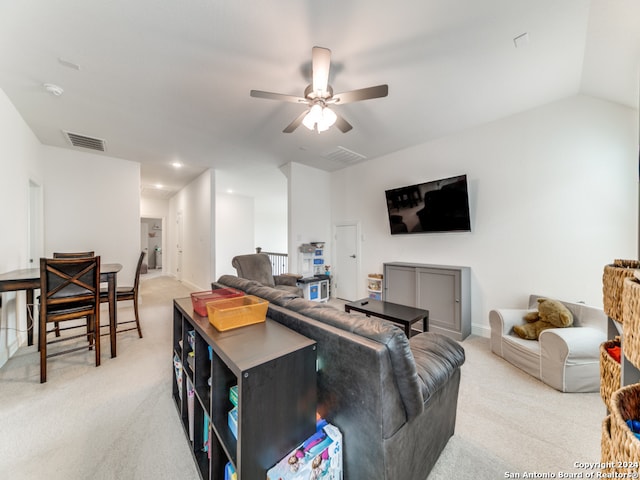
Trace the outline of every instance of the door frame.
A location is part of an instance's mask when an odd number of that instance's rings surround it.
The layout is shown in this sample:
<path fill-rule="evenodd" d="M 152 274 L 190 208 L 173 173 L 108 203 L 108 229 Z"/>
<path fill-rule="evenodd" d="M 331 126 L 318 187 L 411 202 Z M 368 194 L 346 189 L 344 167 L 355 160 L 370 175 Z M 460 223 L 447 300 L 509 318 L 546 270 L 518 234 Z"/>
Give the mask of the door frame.
<path fill-rule="evenodd" d="M 356 285 L 355 284 L 356 299 L 360 297 L 360 287 L 358 281 L 358 279 L 362 277 L 362 266 L 361 257 L 362 249 L 361 242 L 362 238 L 360 221 L 341 221 L 339 222 L 335 222 L 333 226 L 333 237 L 335 248 L 333 248 L 332 262 L 335 267 L 335 272 L 338 273 L 338 265 L 337 258 L 338 260 L 337 249 L 337 229 L 340 227 L 345 227 L 354 226 L 356 229 Z M 337 289 L 332 289 L 332 297 L 337 298 Z"/>
<path fill-rule="evenodd" d="M 183 257 L 184 249 L 183 245 L 184 239 L 184 212 L 181 210 L 176 210 L 176 264 L 175 269 L 176 279 L 180 281 L 182 280 L 183 261 L 184 261 Z"/>
<path fill-rule="evenodd" d="M 27 249 L 28 263 L 27 268 L 39 266 L 38 262 L 40 257 L 44 256 L 44 214 L 42 184 L 31 177 L 28 182 L 29 199 L 28 210 L 28 245 Z"/>

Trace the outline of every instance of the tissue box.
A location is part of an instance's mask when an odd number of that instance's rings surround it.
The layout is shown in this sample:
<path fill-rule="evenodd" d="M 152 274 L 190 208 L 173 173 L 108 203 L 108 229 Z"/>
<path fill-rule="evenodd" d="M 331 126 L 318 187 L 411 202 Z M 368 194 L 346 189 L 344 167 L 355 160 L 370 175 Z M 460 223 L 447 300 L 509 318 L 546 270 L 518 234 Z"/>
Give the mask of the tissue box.
<path fill-rule="evenodd" d="M 336 480 L 342 480 L 343 476 L 342 449 L 342 437 L 340 431 L 334 426 L 324 421 L 319 421 L 317 432 L 289 454 L 267 472 L 267 480 L 307 480 L 311 479 Z"/>

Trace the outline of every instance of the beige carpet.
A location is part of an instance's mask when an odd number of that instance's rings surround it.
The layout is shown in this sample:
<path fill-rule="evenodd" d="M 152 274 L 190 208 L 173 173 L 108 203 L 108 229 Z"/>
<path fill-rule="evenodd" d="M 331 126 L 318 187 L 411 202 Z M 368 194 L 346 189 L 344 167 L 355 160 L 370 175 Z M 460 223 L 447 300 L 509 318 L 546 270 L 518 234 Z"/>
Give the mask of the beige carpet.
<path fill-rule="evenodd" d="M 31 479 L 199 479 L 171 395 L 171 364 L 172 298 L 188 296 L 189 290 L 168 276 L 144 279 L 141 288 L 141 313 L 144 338 L 139 340 L 135 331 L 118 334 L 118 358 L 110 359 L 108 337 L 103 337 L 102 366 L 95 368 L 92 353 L 79 353 L 53 358 L 49 363 L 48 383 L 39 384 L 39 358 L 35 347 L 23 347 L 0 371 L 0 477 L 14 480 Z M 598 462 L 600 457 L 600 430 L 605 408 L 598 394 L 562 394 L 533 379 L 490 353 L 487 339 L 472 336 L 463 342 L 467 355 L 461 382 L 456 431 L 428 480 L 463 478 L 490 479 L 506 478 L 505 473 L 531 473 L 586 472 L 573 466 L 575 462 Z M 132 317 L 132 310 L 126 303 L 119 307 L 120 320 Z"/>

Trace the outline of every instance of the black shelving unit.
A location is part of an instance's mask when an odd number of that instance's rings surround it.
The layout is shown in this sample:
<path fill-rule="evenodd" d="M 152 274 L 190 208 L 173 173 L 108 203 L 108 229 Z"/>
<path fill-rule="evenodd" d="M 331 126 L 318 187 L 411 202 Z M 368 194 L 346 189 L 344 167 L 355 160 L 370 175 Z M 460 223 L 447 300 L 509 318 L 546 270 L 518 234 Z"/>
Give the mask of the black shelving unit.
<path fill-rule="evenodd" d="M 266 322 L 221 332 L 214 328 L 207 319 L 194 312 L 190 298 L 174 299 L 174 314 L 173 357 L 179 359 L 178 373 L 183 377 L 179 387 L 178 375 L 173 375 L 173 397 L 193 455 L 202 479 L 223 480 L 226 462 L 234 464 L 239 480 L 264 480 L 266 471 L 299 444 L 315 432 L 316 398 L 316 346 L 315 342 L 267 318 Z M 238 416 L 237 439 L 228 426 L 228 412 L 234 407 L 229 397 L 229 388 L 238 385 Z M 188 384 L 193 385 L 193 427 L 189 425 Z M 189 342 L 189 332 L 193 332 L 193 348 Z M 204 440 L 207 433 L 210 441 L 207 449 Z M 191 366 L 188 360 L 191 351 L 193 359 Z M 207 428 L 205 418 L 210 419 Z"/>

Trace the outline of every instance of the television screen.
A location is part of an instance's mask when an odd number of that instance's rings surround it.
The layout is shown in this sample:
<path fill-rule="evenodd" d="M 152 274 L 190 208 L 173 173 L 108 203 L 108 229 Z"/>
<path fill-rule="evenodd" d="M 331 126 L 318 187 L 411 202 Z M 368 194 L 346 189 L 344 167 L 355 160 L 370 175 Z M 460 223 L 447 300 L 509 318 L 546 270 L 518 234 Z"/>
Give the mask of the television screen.
<path fill-rule="evenodd" d="M 386 197 L 391 235 L 432 232 L 471 231 L 470 221 L 467 182 L 466 175 L 458 176 L 394 189 L 386 190 Z"/>

